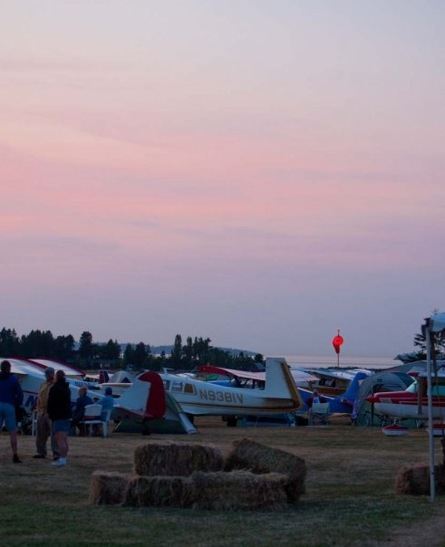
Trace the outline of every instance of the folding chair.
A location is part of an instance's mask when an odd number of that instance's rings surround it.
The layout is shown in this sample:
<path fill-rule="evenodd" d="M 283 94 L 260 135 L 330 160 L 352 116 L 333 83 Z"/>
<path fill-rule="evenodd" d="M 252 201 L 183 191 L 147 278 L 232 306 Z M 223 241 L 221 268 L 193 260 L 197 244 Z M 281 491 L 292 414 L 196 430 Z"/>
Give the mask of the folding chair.
<path fill-rule="evenodd" d="M 329 418 L 330 412 L 329 403 L 314 403 L 311 408 L 309 414 L 309 425 L 315 425 L 317 419 L 320 423 L 327 424 Z"/>
<path fill-rule="evenodd" d="M 85 406 L 85 411 L 83 420 L 79 423 L 85 426 L 87 434 L 91 437 L 92 430 L 91 426 L 99 424 L 102 425 L 103 423 L 101 419 L 102 407 L 100 404 L 91 404 Z"/>

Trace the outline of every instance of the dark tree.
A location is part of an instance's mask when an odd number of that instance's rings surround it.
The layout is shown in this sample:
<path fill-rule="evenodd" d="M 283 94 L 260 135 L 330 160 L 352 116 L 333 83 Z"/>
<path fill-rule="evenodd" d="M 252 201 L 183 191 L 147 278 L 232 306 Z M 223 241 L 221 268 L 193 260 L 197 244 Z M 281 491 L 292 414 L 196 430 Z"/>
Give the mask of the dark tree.
<path fill-rule="evenodd" d="M 182 348 L 185 365 L 188 368 L 190 368 L 192 364 L 193 358 L 193 342 L 192 337 L 188 336 L 186 341 L 186 345 Z"/>
<path fill-rule="evenodd" d="M 125 348 L 123 360 L 124 360 L 124 365 L 126 366 L 135 364 L 134 363 L 134 349 L 132 345 L 133 344 L 127 344 L 126 348 Z"/>
<path fill-rule="evenodd" d="M 67 361 L 71 360 L 74 354 L 74 347 L 75 341 L 73 335 L 68 335 L 66 336 L 59 336 L 55 338 L 54 343 L 54 354 L 55 358 L 61 361 Z"/>
<path fill-rule="evenodd" d="M 110 339 L 104 346 L 102 346 L 100 354 L 103 359 L 109 361 L 115 361 L 120 358 L 121 350 L 119 343 L 115 340 Z"/>
<path fill-rule="evenodd" d="M 94 353 L 93 338 L 91 333 L 85 330 L 80 337 L 79 346 L 79 355 L 82 360 L 86 363 L 91 363 Z"/>
<path fill-rule="evenodd" d="M 172 366 L 175 368 L 180 368 L 182 353 L 182 338 L 180 334 L 176 334 L 173 348 L 171 352 L 171 358 Z"/>
<path fill-rule="evenodd" d="M 144 343 L 142 342 L 141 342 L 136 345 L 134 352 L 133 360 L 134 358 L 134 364 L 136 368 L 141 369 L 145 366 L 147 358 L 147 351 Z"/>
<path fill-rule="evenodd" d="M 4 357 L 12 357 L 20 355 L 20 342 L 14 329 L 9 329 L 3 328 L 0 332 L 0 355 Z"/>
<path fill-rule="evenodd" d="M 52 333 L 49 331 L 32 330 L 28 335 L 22 335 L 20 342 L 20 355 L 26 358 L 45 357 L 50 358 L 54 357 L 54 339 Z"/>

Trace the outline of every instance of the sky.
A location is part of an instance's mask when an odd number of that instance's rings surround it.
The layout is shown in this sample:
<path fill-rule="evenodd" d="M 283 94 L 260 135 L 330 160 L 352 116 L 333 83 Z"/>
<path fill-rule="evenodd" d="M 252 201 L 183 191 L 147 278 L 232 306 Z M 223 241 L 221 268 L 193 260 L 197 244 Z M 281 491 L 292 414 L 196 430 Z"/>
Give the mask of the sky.
<path fill-rule="evenodd" d="M 35 328 L 76 336 L 89 329 L 96 341 L 172 343 L 175 335 L 209 337 L 214 345 L 249 349 L 267 354 L 334 355 L 330 340 L 341 328 L 344 355 L 390 356 L 413 349 L 412 340 L 426 316 L 444 307 L 445 127 L 445 3 L 440 0 L 375 0 L 363 3 L 352 0 L 157 0 L 22 0 L 2 1 L 0 28 L 0 324 L 24 334 Z"/>

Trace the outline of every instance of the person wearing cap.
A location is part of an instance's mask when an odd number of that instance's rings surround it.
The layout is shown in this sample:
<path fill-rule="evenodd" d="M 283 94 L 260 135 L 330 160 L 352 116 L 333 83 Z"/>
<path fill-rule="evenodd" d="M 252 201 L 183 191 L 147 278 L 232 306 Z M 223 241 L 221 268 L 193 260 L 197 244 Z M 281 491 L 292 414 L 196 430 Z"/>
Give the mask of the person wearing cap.
<path fill-rule="evenodd" d="M 66 459 L 68 452 L 68 436 L 71 426 L 71 415 L 72 417 L 70 387 L 66 380 L 64 370 L 57 370 L 54 384 L 49 391 L 47 408 L 49 417 L 51 419 L 58 452 L 60 456 L 58 460 L 51 463 L 59 467 L 67 465 Z"/>
<path fill-rule="evenodd" d="M 3 360 L 0 366 L 0 431 L 5 423 L 10 436 L 10 442 L 13 455 L 13 463 L 21 463 L 17 453 L 17 435 L 16 408 L 22 404 L 23 398 L 23 392 L 17 378 L 11 372 L 11 365 L 9 361 Z"/>
<path fill-rule="evenodd" d="M 51 436 L 51 444 L 53 455 L 53 459 L 57 459 L 58 455 L 52 430 L 51 420 L 49 418 L 47 409 L 49 392 L 54 382 L 55 369 L 51 367 L 47 367 L 44 372 L 46 379 L 41 385 L 39 391 L 36 406 L 37 417 L 36 430 L 36 454 L 32 457 L 37 458 L 45 458 L 47 454 L 47 442 L 49 437 Z"/>

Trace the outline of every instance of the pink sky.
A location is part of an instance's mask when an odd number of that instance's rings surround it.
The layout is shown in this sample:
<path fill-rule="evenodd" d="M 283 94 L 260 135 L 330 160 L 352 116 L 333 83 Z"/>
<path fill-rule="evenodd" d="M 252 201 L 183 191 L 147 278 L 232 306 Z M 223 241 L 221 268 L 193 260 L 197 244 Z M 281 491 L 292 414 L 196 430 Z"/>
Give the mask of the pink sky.
<path fill-rule="evenodd" d="M 3 7 L 0 41 L 0 208 L 1 250 L 0 297 L 4 325 L 24 334 L 34 327 L 77 336 L 89 329 L 97 340 L 144 341 L 155 344 L 171 342 L 175 334 L 210 337 L 216 345 L 248 348 L 270 354 L 329 354 L 331 337 L 341 327 L 349 355 L 389 355 L 408 350 L 423 318 L 435 308 L 444 308 L 442 233 L 445 200 L 444 153 L 445 42 L 441 26 L 445 12 L 442 2 L 337 2 L 243 1 L 231 4 L 212 1 L 57 2 L 38 0 Z"/>

